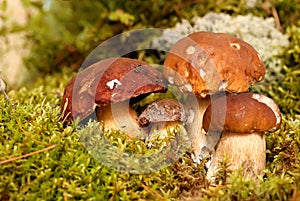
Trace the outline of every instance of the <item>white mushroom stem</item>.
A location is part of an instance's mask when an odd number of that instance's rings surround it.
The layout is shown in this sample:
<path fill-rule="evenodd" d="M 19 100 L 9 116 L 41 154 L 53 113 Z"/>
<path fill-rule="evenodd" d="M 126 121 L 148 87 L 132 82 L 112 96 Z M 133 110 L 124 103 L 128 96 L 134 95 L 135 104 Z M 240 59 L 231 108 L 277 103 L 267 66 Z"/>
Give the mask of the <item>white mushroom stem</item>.
<path fill-rule="evenodd" d="M 116 103 L 109 105 L 101 107 L 98 107 L 96 112 L 98 121 L 104 123 L 104 128 L 110 130 L 120 130 L 125 133 L 129 135 L 131 137 L 136 137 L 142 139 L 146 138 L 147 132 L 146 128 L 140 126 L 138 122 L 138 116 L 135 110 L 129 105 L 128 101 L 124 101 L 122 102 Z"/>
<path fill-rule="evenodd" d="M 188 115 L 187 126 L 187 130 L 190 136 L 190 139 L 192 143 L 193 154 L 192 155 L 194 162 L 200 163 L 202 159 L 206 156 L 209 151 L 213 151 L 214 147 L 217 142 L 217 140 L 214 144 L 213 142 L 207 142 L 209 141 L 213 141 L 208 139 L 209 136 L 206 135 L 205 131 L 203 131 L 202 126 L 202 121 L 204 113 L 209 105 L 210 103 L 210 97 L 208 96 L 204 98 L 197 97 L 190 95 L 189 95 L 187 99 L 187 104 L 185 104 L 187 107 Z"/>
<path fill-rule="evenodd" d="M 220 140 L 217 145 L 216 150 L 213 156 L 211 164 L 207 172 L 207 179 L 213 182 L 219 169 L 218 165 L 221 160 L 222 162 L 225 156 L 230 165 L 228 170 L 238 170 L 242 169 L 243 177 L 248 178 L 256 179 L 260 176 L 263 176 L 266 162 L 266 145 L 264 133 L 259 132 L 255 133 L 241 133 L 227 132 L 223 132 Z"/>

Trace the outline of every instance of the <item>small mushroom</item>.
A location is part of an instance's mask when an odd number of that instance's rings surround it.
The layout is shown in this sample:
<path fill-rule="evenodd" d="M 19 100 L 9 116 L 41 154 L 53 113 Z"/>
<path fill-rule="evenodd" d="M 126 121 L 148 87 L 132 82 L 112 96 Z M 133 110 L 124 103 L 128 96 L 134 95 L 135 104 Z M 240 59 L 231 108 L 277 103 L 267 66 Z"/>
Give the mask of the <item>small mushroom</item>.
<path fill-rule="evenodd" d="M 209 150 L 217 143 L 218 138 L 209 139 L 202 131 L 202 120 L 203 114 L 213 98 L 210 96 L 220 92 L 237 93 L 248 92 L 248 87 L 255 83 L 262 80 L 265 74 L 265 67 L 261 58 L 255 49 L 248 43 L 231 35 L 222 33 L 202 32 L 197 32 L 191 34 L 175 43 L 168 53 L 164 63 L 164 74 L 167 80 L 172 84 L 176 85 L 181 90 L 190 94 L 187 99 L 187 109 L 189 116 L 187 123 L 187 130 L 191 136 L 194 153 L 192 156 L 195 162 L 200 162 Z"/>
<path fill-rule="evenodd" d="M 280 127 L 281 121 L 281 114 L 279 108 L 273 100 L 263 95 L 252 93 L 244 93 L 236 95 L 231 95 L 226 97 L 226 110 L 225 110 L 219 108 L 221 98 L 214 100 L 215 107 L 214 108 L 210 105 L 204 113 L 203 122 L 203 128 L 207 134 L 212 134 L 216 132 L 222 132 L 220 140 L 216 146 L 216 150 L 212 157 L 212 161 L 210 167 L 208 167 L 207 176 L 208 179 L 213 181 L 218 170 L 218 163 L 222 160 L 224 156 L 229 159 L 230 167 L 231 170 L 237 170 L 242 168 L 244 177 L 256 179 L 260 176 L 263 176 L 266 162 L 266 145 L 264 132 L 271 132 L 275 131 Z"/>
<path fill-rule="evenodd" d="M 97 119 L 104 122 L 105 128 L 112 130 L 120 130 L 125 132 L 130 136 L 134 137 L 145 138 L 147 131 L 138 124 L 138 116 L 135 110 L 131 107 L 130 102 L 144 95 L 152 92 L 165 91 L 166 89 L 165 80 L 163 75 L 145 62 L 127 58 L 119 58 L 111 58 L 99 61 L 75 75 L 67 85 L 63 97 L 62 108 L 63 118 L 69 120 L 84 119 L 96 110 Z"/>
<path fill-rule="evenodd" d="M 157 100 L 147 106 L 145 110 L 140 114 L 139 119 L 139 123 L 144 126 L 151 124 L 151 128 L 149 134 L 149 139 L 154 139 L 152 138 L 158 137 L 158 139 L 163 139 L 167 137 L 169 132 L 173 132 L 187 120 L 187 116 L 186 111 L 184 107 L 181 103 L 174 99 L 170 99 L 166 98 L 167 99 L 163 99 Z"/>

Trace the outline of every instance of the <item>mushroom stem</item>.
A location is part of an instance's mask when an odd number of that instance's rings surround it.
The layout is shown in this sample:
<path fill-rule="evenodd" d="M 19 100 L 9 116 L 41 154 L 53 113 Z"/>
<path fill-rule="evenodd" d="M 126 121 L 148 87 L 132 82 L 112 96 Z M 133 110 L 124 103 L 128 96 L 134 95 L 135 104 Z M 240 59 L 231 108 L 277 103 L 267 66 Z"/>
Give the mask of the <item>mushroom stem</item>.
<path fill-rule="evenodd" d="M 212 161 L 210 166 L 207 172 L 207 179 L 211 181 L 215 180 L 219 167 L 218 167 L 220 160 L 221 162 L 225 156 L 229 162 L 229 170 L 238 170 L 242 167 L 242 172 L 244 177 L 249 179 L 251 178 L 256 180 L 259 176 L 263 176 L 266 162 L 266 145 L 264 133 L 260 132 L 252 133 L 242 133 L 226 132 L 222 132 L 221 138 L 217 145 L 215 153 L 212 157 Z"/>
<path fill-rule="evenodd" d="M 125 133 L 129 135 L 131 137 L 136 137 L 142 139 L 146 138 L 146 132 L 147 134 L 146 128 L 141 127 L 138 122 L 138 116 L 136 112 L 130 105 L 128 101 L 124 101 L 122 102 L 114 103 L 110 105 L 104 106 L 96 109 L 97 118 L 99 122 L 104 122 L 104 125 L 105 129 L 112 130 L 120 130 Z"/>
<path fill-rule="evenodd" d="M 192 95 L 189 95 L 187 99 L 187 107 L 188 115 L 187 126 L 187 130 L 190 136 L 191 143 L 193 151 L 192 157 L 194 161 L 195 162 L 200 163 L 203 158 L 207 155 L 208 150 L 213 151 L 214 147 L 217 142 L 213 144 L 208 143 L 207 134 L 203 131 L 202 126 L 202 121 L 204 113 L 209 105 L 210 103 L 210 96 L 206 96 L 205 98 L 196 97 Z"/>

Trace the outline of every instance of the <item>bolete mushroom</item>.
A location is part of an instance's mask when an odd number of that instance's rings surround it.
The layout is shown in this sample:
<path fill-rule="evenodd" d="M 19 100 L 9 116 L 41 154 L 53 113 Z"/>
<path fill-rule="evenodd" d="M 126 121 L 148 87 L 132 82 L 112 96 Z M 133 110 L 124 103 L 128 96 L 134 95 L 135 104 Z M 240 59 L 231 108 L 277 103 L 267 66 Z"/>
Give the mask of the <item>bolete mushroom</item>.
<path fill-rule="evenodd" d="M 174 99 L 164 98 L 166 99 L 160 99 L 155 101 L 147 106 L 145 110 L 140 114 L 139 119 L 139 123 L 144 126 L 151 125 L 149 135 L 149 139 L 152 139 L 156 137 L 159 139 L 163 139 L 167 137 L 168 133 L 176 131 L 177 127 L 180 126 L 184 129 L 183 125 L 187 118 L 185 107 L 178 101 Z"/>
<path fill-rule="evenodd" d="M 218 170 L 218 163 L 222 160 L 224 156 L 229 159 L 230 169 L 233 170 L 237 170 L 242 168 L 244 177 L 256 179 L 260 176 L 263 176 L 266 162 L 266 145 L 264 132 L 271 132 L 275 131 L 280 127 L 281 121 L 281 114 L 279 108 L 273 100 L 263 95 L 252 93 L 244 93 L 236 95 L 231 95 L 226 97 L 226 110 L 219 108 L 220 103 L 220 98 L 215 99 L 214 102 L 215 106 L 213 108 L 209 105 L 203 116 L 203 129 L 207 132 L 222 132 L 221 138 L 216 146 L 216 150 L 212 157 L 212 161 L 210 167 L 208 167 L 207 176 L 208 180 L 214 180 L 216 174 Z"/>
<path fill-rule="evenodd" d="M 191 136 L 194 153 L 193 158 L 195 162 L 199 162 L 206 154 L 208 150 L 212 149 L 217 142 L 218 138 L 212 140 L 208 140 L 206 135 L 202 131 L 202 120 L 203 114 L 210 102 L 211 95 L 224 91 L 231 93 L 235 93 L 248 92 L 248 87 L 255 83 L 262 80 L 265 74 L 265 67 L 261 58 L 255 49 L 248 43 L 231 35 L 222 33 L 202 32 L 197 32 L 191 34 L 175 43 L 168 53 L 164 63 L 164 74 L 170 83 L 178 86 L 183 91 L 193 95 L 188 97 L 187 102 L 189 114 L 189 119 L 187 123 L 187 130 Z M 206 141 L 214 141 L 209 143 Z"/>
<path fill-rule="evenodd" d="M 133 137 L 145 138 L 147 134 L 146 130 L 139 125 L 137 112 L 130 106 L 130 101 L 149 93 L 165 91 L 166 87 L 164 76 L 159 72 L 145 62 L 127 58 L 111 58 L 100 61 L 83 70 L 73 77 L 67 85 L 64 92 L 62 106 L 63 118 L 70 120 L 81 120 L 85 118 L 96 110 L 97 119 L 104 122 L 105 128 L 113 130 L 121 130 Z"/>

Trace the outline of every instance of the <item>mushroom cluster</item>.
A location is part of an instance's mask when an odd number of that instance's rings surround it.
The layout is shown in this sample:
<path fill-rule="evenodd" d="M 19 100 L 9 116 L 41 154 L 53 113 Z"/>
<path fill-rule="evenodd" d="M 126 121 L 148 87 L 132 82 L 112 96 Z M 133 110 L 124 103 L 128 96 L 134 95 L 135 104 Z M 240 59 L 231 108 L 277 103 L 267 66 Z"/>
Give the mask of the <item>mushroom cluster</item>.
<path fill-rule="evenodd" d="M 250 86 L 257 82 L 261 81 L 264 77 L 266 69 L 260 56 L 252 46 L 242 40 L 230 35 L 222 33 L 200 32 L 196 32 L 191 34 L 175 43 L 168 53 L 164 63 L 165 68 L 164 73 L 168 81 L 172 84 L 176 85 L 181 90 L 189 94 L 188 100 L 187 109 L 190 121 L 187 121 L 187 130 L 191 137 L 193 152 L 192 157 L 195 162 L 200 162 L 207 154 L 211 154 L 211 160 L 206 165 L 208 169 L 207 178 L 212 179 L 217 170 L 218 161 L 225 155 L 230 159 L 232 169 L 239 169 L 245 166 L 246 170 L 244 176 L 251 178 L 255 178 L 262 175 L 263 170 L 265 166 L 265 141 L 263 131 L 274 131 L 278 129 L 281 121 L 279 109 L 275 103 L 270 99 L 264 96 L 257 94 L 243 94 L 248 92 Z M 271 123 L 265 119 L 271 118 L 271 111 L 275 117 Z M 238 133 L 253 133 L 257 133 L 253 135 L 241 135 Z M 255 152 L 259 154 L 260 157 L 256 158 Z M 243 137 L 245 140 L 238 140 Z M 196 102 L 194 98 L 190 98 L 196 96 Z"/>
<path fill-rule="evenodd" d="M 63 118 L 67 120 L 84 120 L 95 114 L 100 123 L 101 129 L 114 130 L 120 130 L 132 137 L 143 139 L 151 137 L 154 130 L 168 130 L 177 125 L 181 122 L 185 121 L 186 115 L 184 107 L 177 101 L 172 99 L 168 99 L 154 102 L 147 107 L 139 117 L 138 113 L 133 109 L 132 105 L 148 94 L 156 92 L 162 92 L 167 90 L 166 81 L 163 74 L 145 62 L 133 59 L 120 57 L 121 58 L 110 58 L 102 60 L 88 67 L 77 74 L 70 80 L 65 89 L 62 104 L 62 108 Z M 153 130 L 148 131 L 148 127 Z M 164 137 L 166 134 L 161 133 Z M 148 126 L 150 124 L 154 126 Z"/>
<path fill-rule="evenodd" d="M 255 49 L 249 44 L 240 39 L 224 33 L 198 32 L 191 34 L 175 43 L 168 53 L 164 63 L 163 74 L 145 62 L 127 58 L 111 58 L 102 60 L 88 67 L 73 77 L 66 87 L 63 98 L 62 107 L 63 117 L 69 120 L 84 119 L 92 114 L 96 114 L 98 121 L 104 123 L 101 127 L 111 130 L 121 130 L 130 136 L 142 139 L 150 138 L 157 139 L 167 138 L 169 132 L 175 131 L 178 126 L 184 126 L 184 132 L 188 133 L 190 142 L 193 150 L 192 157 L 195 162 L 200 162 L 209 154 L 211 159 L 206 163 L 208 179 L 213 180 L 218 168 L 218 162 L 225 156 L 229 158 L 231 163 L 230 169 L 243 169 L 244 176 L 248 178 L 256 178 L 263 175 L 266 157 L 265 131 L 273 132 L 279 128 L 281 123 L 281 115 L 278 107 L 274 101 L 267 97 L 259 94 L 249 93 L 249 87 L 263 79 L 266 71 L 264 63 Z M 139 112 L 133 109 L 132 104 L 139 101 L 150 93 L 166 91 L 170 85 L 176 87 L 185 95 L 184 101 L 166 98 L 157 100 L 149 104 Z"/>

